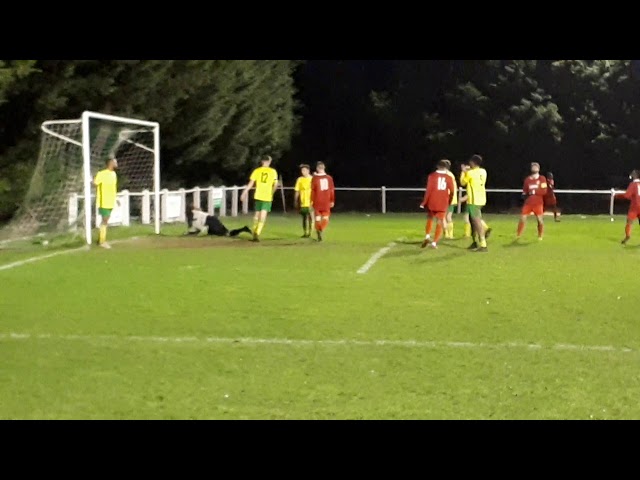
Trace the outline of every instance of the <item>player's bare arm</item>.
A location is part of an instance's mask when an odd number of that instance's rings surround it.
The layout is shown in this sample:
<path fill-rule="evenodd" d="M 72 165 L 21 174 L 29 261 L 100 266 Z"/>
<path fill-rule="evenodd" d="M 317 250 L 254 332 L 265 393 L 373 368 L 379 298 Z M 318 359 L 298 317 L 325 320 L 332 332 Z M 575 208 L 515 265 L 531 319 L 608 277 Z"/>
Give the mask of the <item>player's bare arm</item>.
<path fill-rule="evenodd" d="M 248 197 L 248 193 L 255 184 L 255 181 L 251 179 L 243 191 L 240 198 L 242 202 L 245 202 L 246 201 Z"/>

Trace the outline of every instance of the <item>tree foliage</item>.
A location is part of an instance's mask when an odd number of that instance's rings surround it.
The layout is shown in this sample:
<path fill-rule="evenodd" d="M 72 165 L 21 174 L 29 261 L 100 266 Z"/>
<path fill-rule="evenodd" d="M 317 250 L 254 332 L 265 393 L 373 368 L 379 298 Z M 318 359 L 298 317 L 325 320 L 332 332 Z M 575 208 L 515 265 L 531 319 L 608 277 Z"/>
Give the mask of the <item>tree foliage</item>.
<path fill-rule="evenodd" d="M 41 122 L 52 119 L 79 118 L 84 109 L 157 121 L 161 124 L 163 177 L 164 184 L 204 183 L 212 181 L 240 182 L 260 154 L 267 150 L 278 156 L 288 149 L 297 124 L 293 73 L 297 65 L 296 61 L 264 60 L 243 61 L 225 60 L 126 60 L 96 61 L 27 60 L 0 62 L 0 206 L 0 219 L 14 211 L 28 185 L 31 169 L 37 160 Z"/>

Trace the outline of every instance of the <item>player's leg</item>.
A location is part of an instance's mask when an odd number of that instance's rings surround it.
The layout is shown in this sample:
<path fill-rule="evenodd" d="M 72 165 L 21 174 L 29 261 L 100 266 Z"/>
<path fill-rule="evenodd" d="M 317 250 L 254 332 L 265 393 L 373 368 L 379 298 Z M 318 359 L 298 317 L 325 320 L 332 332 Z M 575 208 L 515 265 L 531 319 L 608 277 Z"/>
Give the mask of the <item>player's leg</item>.
<path fill-rule="evenodd" d="M 425 228 L 425 238 L 421 246 L 421 249 L 425 247 L 430 243 L 431 239 L 431 231 L 433 224 L 433 215 L 431 211 L 427 212 L 427 218 Z"/>
<path fill-rule="evenodd" d="M 328 226 L 330 217 L 330 209 L 327 209 L 321 212 L 321 231 L 324 232 Z"/>
<path fill-rule="evenodd" d="M 475 250 L 482 246 L 482 242 L 485 238 L 482 224 L 481 213 L 480 207 L 473 205 L 468 205 L 467 208 L 469 215 L 471 227 L 471 232 L 472 244 L 467 248 L 471 250 Z"/>
<path fill-rule="evenodd" d="M 98 242 L 99 246 L 104 248 L 109 249 L 112 247 L 107 243 L 107 232 L 108 224 L 112 209 L 99 208 L 99 213 L 102 219 L 99 229 L 99 238 Z"/>
<path fill-rule="evenodd" d="M 228 232 L 228 236 L 232 237 L 236 237 L 237 236 L 241 233 L 245 232 L 246 233 L 251 233 L 251 228 L 250 230 L 248 226 L 244 226 L 244 227 L 237 229 L 233 229 Z"/>
<path fill-rule="evenodd" d="M 477 233 L 478 239 L 478 252 L 488 252 L 487 246 L 486 237 L 486 227 L 485 229 L 486 223 L 483 221 L 482 216 L 481 207 L 477 207 L 477 217 L 475 218 L 476 222 Z"/>
<path fill-rule="evenodd" d="M 541 240 L 543 239 L 544 229 L 544 221 L 542 209 L 540 209 L 536 214 L 537 221 L 538 235 L 538 239 Z"/>
<path fill-rule="evenodd" d="M 264 204 L 261 211 L 260 211 L 258 223 L 255 236 L 258 237 L 260 236 L 262 232 L 267 219 L 268 213 L 270 210 L 270 202 L 263 202 Z"/>
<path fill-rule="evenodd" d="M 302 238 L 306 238 L 307 236 L 307 226 L 309 209 L 301 206 L 300 210 L 300 214 L 302 218 L 303 235 Z"/>
<path fill-rule="evenodd" d="M 229 231 L 222 223 L 217 217 L 210 215 L 205 218 L 205 225 L 208 227 L 207 232 L 208 235 L 217 236 L 227 236 L 229 233 Z"/>
<path fill-rule="evenodd" d="M 471 237 L 472 233 L 472 226 L 470 220 L 467 206 L 465 205 L 463 212 L 464 228 L 464 237 L 467 238 Z"/>
<path fill-rule="evenodd" d="M 443 234 L 443 232 L 446 227 L 446 212 L 437 212 L 435 215 L 436 221 L 437 221 L 435 233 L 434 240 L 431 246 L 434 248 L 437 248 L 437 245 L 441 238 Z"/>
<path fill-rule="evenodd" d="M 446 217 L 445 238 L 452 239 L 454 238 L 454 231 L 453 214 L 455 207 L 454 205 L 450 205 L 446 215 Z"/>
<path fill-rule="evenodd" d="M 262 202 L 257 200 L 255 202 L 255 211 L 254 215 L 253 220 L 252 232 L 255 240 L 257 235 L 257 229 L 260 219 L 261 208 Z"/>
<path fill-rule="evenodd" d="M 485 219 L 481 219 L 482 226 L 484 230 L 485 234 L 485 238 L 488 239 L 490 235 L 492 230 L 490 226 L 483 220 Z"/>
<path fill-rule="evenodd" d="M 620 242 L 624 245 L 630 240 L 631 236 L 631 232 L 633 223 L 636 218 L 640 219 L 640 215 L 636 214 L 632 212 L 629 212 L 627 217 L 627 221 L 625 227 L 625 238 Z"/>
<path fill-rule="evenodd" d="M 521 214 L 517 228 L 517 232 L 516 239 L 519 239 L 523 233 L 524 232 L 528 216 L 531 212 L 531 210 L 529 206 L 525 205 L 522 209 Z"/>

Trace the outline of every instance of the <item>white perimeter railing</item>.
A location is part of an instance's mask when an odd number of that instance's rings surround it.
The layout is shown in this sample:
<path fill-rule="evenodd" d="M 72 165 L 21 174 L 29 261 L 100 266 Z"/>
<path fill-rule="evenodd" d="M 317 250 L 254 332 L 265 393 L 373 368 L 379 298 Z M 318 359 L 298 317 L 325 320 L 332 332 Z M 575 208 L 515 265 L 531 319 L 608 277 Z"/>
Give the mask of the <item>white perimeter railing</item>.
<path fill-rule="evenodd" d="M 185 208 L 188 198 L 198 209 L 201 205 L 201 196 L 204 192 L 207 196 L 207 212 L 212 215 L 217 212 L 219 216 L 236 216 L 249 213 L 249 201 L 241 202 L 239 196 L 245 186 L 217 187 L 210 186 L 205 188 L 198 187 L 170 191 L 166 189 L 160 191 L 161 205 L 161 221 L 164 223 L 185 222 Z M 140 219 L 142 224 L 151 224 L 151 201 L 153 197 L 153 192 L 147 190 L 140 192 L 131 192 L 124 190 L 117 194 L 119 206 L 115 208 L 110 219 L 110 224 L 126 226 L 130 224 L 130 198 L 142 197 Z M 387 213 L 387 192 L 412 192 L 423 193 L 425 188 L 400 188 L 383 186 L 378 188 L 360 187 L 336 187 L 336 191 L 359 191 L 380 192 L 381 197 L 381 213 Z M 613 216 L 615 194 L 625 192 L 613 189 L 607 190 L 554 190 L 558 194 L 587 194 L 606 195 L 610 196 L 609 214 Z M 78 221 L 79 209 L 79 200 L 83 199 L 84 195 L 72 194 L 69 199 L 69 224 L 73 225 Z M 518 194 L 522 193 L 522 189 L 487 189 L 487 193 L 511 193 Z M 463 196 L 465 189 L 459 187 L 459 197 Z M 228 209 L 228 195 L 231 195 L 230 209 Z M 293 187 L 284 187 L 279 190 L 293 190 Z M 457 207 L 457 212 L 461 213 L 461 203 Z M 96 222 L 100 221 L 96 208 Z"/>

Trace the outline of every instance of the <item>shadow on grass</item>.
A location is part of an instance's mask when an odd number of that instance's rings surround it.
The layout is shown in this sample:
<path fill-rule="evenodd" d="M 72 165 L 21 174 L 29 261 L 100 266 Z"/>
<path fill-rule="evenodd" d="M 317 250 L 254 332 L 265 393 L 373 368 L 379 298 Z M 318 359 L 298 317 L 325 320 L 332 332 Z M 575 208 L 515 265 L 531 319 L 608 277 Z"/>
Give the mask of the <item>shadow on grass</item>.
<path fill-rule="evenodd" d="M 533 244 L 533 242 L 526 242 L 514 240 L 512 242 L 505 244 L 502 245 L 503 248 L 512 248 L 525 247 L 529 246 Z"/>
<path fill-rule="evenodd" d="M 447 262 L 466 255 L 465 253 L 461 251 L 451 252 L 444 255 L 433 255 L 434 251 L 426 251 L 425 254 L 415 261 L 414 263 L 419 264 L 427 263 L 430 264 L 443 262 Z"/>

